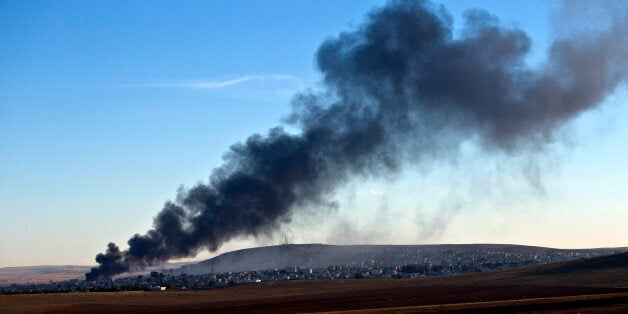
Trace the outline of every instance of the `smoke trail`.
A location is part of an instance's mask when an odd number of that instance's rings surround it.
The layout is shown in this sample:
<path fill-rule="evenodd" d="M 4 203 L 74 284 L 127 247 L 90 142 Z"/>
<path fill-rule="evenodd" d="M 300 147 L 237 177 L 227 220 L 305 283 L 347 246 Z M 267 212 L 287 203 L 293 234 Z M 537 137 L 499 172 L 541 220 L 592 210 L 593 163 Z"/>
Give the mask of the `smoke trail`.
<path fill-rule="evenodd" d="M 287 119 L 301 130 L 300 134 L 289 134 L 279 127 L 270 130 L 266 136 L 256 134 L 231 147 L 222 166 L 214 171 L 209 182 L 180 193 L 176 202 L 168 202 L 154 220 L 154 227 L 144 235 L 136 234 L 128 241 L 129 249 L 123 252 L 111 242 L 106 253 L 97 255 L 96 260 L 100 265 L 85 275 L 87 279 L 100 278 L 178 258 L 193 256 L 203 249 L 215 251 L 226 241 L 242 235 L 256 235 L 270 231 L 300 208 L 312 205 L 329 206 L 329 194 L 355 176 L 377 177 L 397 170 L 403 162 L 418 162 L 426 158 L 456 154 L 460 143 L 475 138 L 485 150 L 516 154 L 534 150 L 553 140 L 553 134 L 561 126 L 583 112 L 595 106 L 626 79 L 628 50 L 623 30 L 628 29 L 625 9 L 619 2 L 604 28 L 593 33 L 579 32 L 577 36 L 564 36 L 556 40 L 551 47 L 546 64 L 542 69 L 532 69 L 523 61 L 530 48 L 530 38 L 520 29 L 503 27 L 495 16 L 480 10 L 467 11 L 464 28 L 459 39 L 452 36 L 452 19 L 443 8 L 427 2 L 396 1 L 369 13 L 365 23 L 356 30 L 343 33 L 322 43 L 317 54 L 317 64 L 323 75 L 327 93 L 305 93 L 295 96 L 293 114 Z"/>

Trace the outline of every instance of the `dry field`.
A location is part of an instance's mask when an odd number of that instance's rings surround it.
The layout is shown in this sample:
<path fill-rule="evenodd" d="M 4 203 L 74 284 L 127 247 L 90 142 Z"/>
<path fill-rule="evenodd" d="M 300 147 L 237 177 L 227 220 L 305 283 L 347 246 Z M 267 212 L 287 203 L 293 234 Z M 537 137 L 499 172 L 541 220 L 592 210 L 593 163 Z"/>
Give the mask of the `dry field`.
<path fill-rule="evenodd" d="M 432 280 L 338 280 L 334 281 L 298 281 L 240 286 L 213 290 L 194 291 L 96 293 L 85 293 L 0 296 L 0 313 L 36 313 L 107 312 L 169 312 L 173 311 L 196 312 L 239 312 L 243 311 L 272 312 L 311 312 L 376 309 L 386 312 L 409 312 L 443 310 L 512 310 L 513 306 L 519 309 L 540 310 L 571 310 L 591 307 L 606 311 L 613 309 L 620 311 L 628 311 L 628 288 L 538 286 L 522 285 L 514 286 L 506 285 L 494 286 L 478 284 L 456 284 L 440 285 Z"/>

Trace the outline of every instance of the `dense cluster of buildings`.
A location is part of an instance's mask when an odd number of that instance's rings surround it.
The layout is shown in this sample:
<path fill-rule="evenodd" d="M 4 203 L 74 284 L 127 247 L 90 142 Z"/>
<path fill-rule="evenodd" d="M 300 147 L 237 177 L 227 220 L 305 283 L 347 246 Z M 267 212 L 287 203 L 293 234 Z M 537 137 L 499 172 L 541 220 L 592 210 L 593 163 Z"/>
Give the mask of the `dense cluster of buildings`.
<path fill-rule="evenodd" d="M 542 254 L 531 252 L 508 252 L 501 250 L 464 251 L 449 250 L 439 252 L 438 256 L 432 256 L 413 253 L 407 256 L 397 256 L 396 262 L 371 260 L 359 260 L 342 265 L 332 265 L 320 267 L 303 267 L 289 266 L 267 270 L 196 274 L 176 273 L 171 270 L 141 275 L 102 279 L 98 281 L 89 281 L 76 279 L 60 282 L 17 284 L 0 287 L 0 293 L 5 294 L 114 291 L 132 291 L 137 290 L 152 291 L 198 289 L 211 289 L 232 285 L 293 280 L 323 280 L 379 278 L 418 278 L 455 275 L 465 273 L 507 269 L 559 261 L 565 261 L 601 255 L 601 253 L 589 251 L 563 251 L 559 250 Z"/>

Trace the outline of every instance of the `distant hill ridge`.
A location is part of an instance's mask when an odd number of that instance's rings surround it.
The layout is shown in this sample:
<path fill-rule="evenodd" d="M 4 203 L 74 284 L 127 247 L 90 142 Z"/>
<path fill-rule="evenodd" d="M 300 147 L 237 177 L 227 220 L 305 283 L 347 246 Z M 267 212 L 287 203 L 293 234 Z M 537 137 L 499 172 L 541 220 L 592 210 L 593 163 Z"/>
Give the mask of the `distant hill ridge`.
<path fill-rule="evenodd" d="M 90 270 L 90 266 L 72 265 L 42 265 L 40 266 L 6 267 L 4 268 L 0 268 L 0 285 L 7 285 L 15 283 L 41 282 L 54 281 L 63 281 L 73 279 L 80 279 L 84 278 L 84 273 Z"/>
<path fill-rule="evenodd" d="M 37 266 L 21 266 L 0 268 L 0 286 L 15 284 L 22 284 L 32 282 L 64 281 L 74 279 L 85 280 L 85 273 L 95 266 L 75 265 L 39 265 Z M 160 265 L 158 265 L 133 273 L 126 273 L 122 276 L 130 275 L 143 274 L 152 271 L 161 271 L 164 269 L 178 268 L 188 263 L 182 262 L 171 262 Z"/>
<path fill-rule="evenodd" d="M 282 269 L 287 266 L 316 268 L 334 265 L 384 265 L 388 266 L 418 263 L 434 263 L 451 262 L 454 255 L 457 259 L 482 258 L 504 254 L 510 257 L 517 256 L 521 258 L 533 257 L 538 260 L 537 264 L 570 260 L 594 256 L 605 255 L 627 251 L 628 248 L 570 249 L 559 249 L 533 246 L 502 244 L 446 244 L 424 245 L 339 245 L 317 244 L 285 244 L 279 245 L 251 248 L 228 252 L 207 260 L 181 268 L 178 272 L 189 272 L 193 274 L 199 274 L 213 272 L 218 273 L 222 272 L 273 269 Z"/>

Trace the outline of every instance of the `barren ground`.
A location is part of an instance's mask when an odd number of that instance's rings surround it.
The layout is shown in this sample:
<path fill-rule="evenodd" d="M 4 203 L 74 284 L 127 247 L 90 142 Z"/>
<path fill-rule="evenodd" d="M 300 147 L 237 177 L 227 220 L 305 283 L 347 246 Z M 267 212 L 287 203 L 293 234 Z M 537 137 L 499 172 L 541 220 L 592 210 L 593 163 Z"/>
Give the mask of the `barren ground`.
<path fill-rule="evenodd" d="M 222 312 L 256 311 L 263 312 L 307 312 L 375 309 L 379 311 L 392 311 L 408 312 L 442 310 L 512 310 L 514 305 L 517 309 L 540 310 L 570 310 L 590 308 L 599 311 L 628 311 L 628 288 L 578 287 L 523 285 L 512 286 L 508 285 L 456 284 L 441 285 L 437 280 L 416 280 L 376 280 L 296 281 L 271 284 L 267 283 L 199 291 L 133 292 L 105 293 L 80 293 L 0 296 L 0 312 L 19 313 L 29 312 L 33 313 L 104 312 L 166 312 L 170 311 L 203 312 L 211 311 Z"/>

